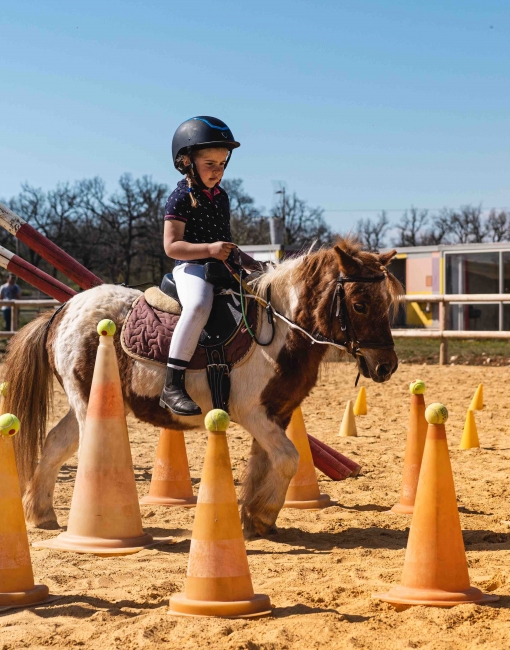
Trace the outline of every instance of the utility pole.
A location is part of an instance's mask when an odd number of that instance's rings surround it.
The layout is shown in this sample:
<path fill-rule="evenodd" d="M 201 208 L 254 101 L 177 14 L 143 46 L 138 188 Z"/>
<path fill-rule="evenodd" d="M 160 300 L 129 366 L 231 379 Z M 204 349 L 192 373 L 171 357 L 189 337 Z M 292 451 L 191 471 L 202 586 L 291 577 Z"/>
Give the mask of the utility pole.
<path fill-rule="evenodd" d="M 281 194 L 282 196 L 282 214 L 283 234 L 284 238 L 283 240 L 283 244 L 287 243 L 286 242 L 286 231 L 285 227 L 286 211 L 286 194 L 285 185 L 281 184 L 281 189 L 275 192 L 275 194 Z"/>

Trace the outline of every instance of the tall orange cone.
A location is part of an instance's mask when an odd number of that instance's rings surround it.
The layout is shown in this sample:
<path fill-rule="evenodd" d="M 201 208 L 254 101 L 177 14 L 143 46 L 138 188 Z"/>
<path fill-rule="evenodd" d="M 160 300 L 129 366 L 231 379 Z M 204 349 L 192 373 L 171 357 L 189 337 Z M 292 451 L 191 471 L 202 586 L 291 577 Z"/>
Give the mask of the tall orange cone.
<path fill-rule="evenodd" d="M 357 437 L 357 430 L 356 426 L 352 400 L 349 400 L 346 405 L 344 415 L 341 424 L 339 434 L 340 437 Z"/>
<path fill-rule="evenodd" d="M 426 418 L 429 424 L 419 480 L 414 512 L 408 540 L 401 584 L 382 594 L 374 594 L 374 597 L 393 604 L 428 605 L 446 607 L 464 603 L 480 604 L 497 600 L 498 596 L 483 593 L 478 589 L 470 586 L 468 570 L 460 522 L 444 424 L 448 416 L 446 406 L 435 402 L 426 409 Z"/>
<path fill-rule="evenodd" d="M 326 494 L 320 494 L 316 473 L 301 408 L 299 407 L 294 411 L 286 432 L 287 436 L 293 443 L 299 454 L 299 465 L 296 473 L 290 482 L 283 508 L 308 509 L 321 509 L 331 505 L 330 497 Z"/>
<path fill-rule="evenodd" d="M 19 420 L 11 414 L 2 414 L 0 418 L 0 534 L 0 610 L 5 607 L 18 607 L 32 605 L 46 601 L 49 595 L 48 587 L 41 585 L 35 585 L 28 542 L 12 438 L 19 429 Z"/>
<path fill-rule="evenodd" d="M 268 596 L 254 593 L 247 558 L 234 486 L 226 434 L 229 423 L 228 413 L 216 408 L 206 415 L 205 424 L 209 434 L 192 535 L 185 592 L 170 597 L 170 613 L 191 616 L 242 617 L 260 616 L 271 612 L 271 605 Z"/>
<path fill-rule="evenodd" d="M 156 452 L 155 463 L 148 495 L 139 500 L 141 504 L 148 504 L 170 506 L 192 507 L 196 505 L 197 499 L 193 494 L 185 443 L 183 431 L 162 428 Z"/>
<path fill-rule="evenodd" d="M 484 406 L 483 388 L 483 384 L 479 384 L 476 390 L 469 408 L 474 411 L 477 410 L 482 410 Z"/>
<path fill-rule="evenodd" d="M 113 337 L 116 328 L 112 321 L 105 319 L 98 324 L 99 341 L 76 477 L 71 506 L 67 531 L 52 539 L 34 543 L 34 546 L 61 550 L 104 555 L 121 555 L 134 553 L 163 541 L 153 539 L 150 535 L 143 532 L 125 415 L 121 385 Z"/>
<path fill-rule="evenodd" d="M 367 415 L 367 409 L 366 390 L 364 386 L 362 386 L 359 391 L 357 398 L 354 405 L 353 411 L 355 416 L 360 416 Z"/>
<path fill-rule="evenodd" d="M 409 426 L 406 445 L 402 485 L 399 503 L 393 506 L 391 512 L 403 514 L 413 514 L 416 493 L 427 432 L 427 422 L 425 418 L 425 404 L 424 400 L 425 384 L 421 379 L 411 382 L 409 388 L 411 393 Z"/>
<path fill-rule="evenodd" d="M 464 450 L 474 448 L 479 448 L 480 446 L 477 429 L 475 418 L 473 410 L 469 409 L 467 415 L 461 440 L 459 447 L 459 449 Z"/>

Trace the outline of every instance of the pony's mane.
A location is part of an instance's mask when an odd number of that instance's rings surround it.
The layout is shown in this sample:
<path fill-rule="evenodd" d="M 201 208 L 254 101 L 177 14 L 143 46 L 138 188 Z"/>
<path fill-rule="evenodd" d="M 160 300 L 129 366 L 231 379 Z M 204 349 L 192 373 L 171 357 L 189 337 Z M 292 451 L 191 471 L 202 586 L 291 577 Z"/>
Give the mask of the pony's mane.
<path fill-rule="evenodd" d="M 269 283 L 276 291 L 283 287 L 309 282 L 318 274 L 329 268 L 336 276 L 340 271 L 340 262 L 339 257 L 334 248 L 321 247 L 319 250 L 306 252 L 286 260 L 274 268 L 270 268 L 254 280 L 251 286 L 258 295 L 264 298 Z M 400 305 L 404 290 L 398 279 L 382 265 L 378 254 L 362 250 L 362 244 L 354 236 L 347 236 L 337 239 L 336 245 L 359 262 L 367 269 L 376 274 L 383 272 L 386 277 L 385 283 L 393 304 L 395 312 Z"/>

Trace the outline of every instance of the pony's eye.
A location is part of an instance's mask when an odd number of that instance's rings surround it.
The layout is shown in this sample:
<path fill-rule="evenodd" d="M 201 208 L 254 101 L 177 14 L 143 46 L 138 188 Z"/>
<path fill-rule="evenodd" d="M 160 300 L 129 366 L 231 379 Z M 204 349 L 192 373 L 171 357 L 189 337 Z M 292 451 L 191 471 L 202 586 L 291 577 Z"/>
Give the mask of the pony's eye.
<path fill-rule="evenodd" d="M 363 302 L 357 302 L 353 304 L 353 307 L 356 312 L 361 314 L 365 314 L 367 311 L 367 304 Z"/>

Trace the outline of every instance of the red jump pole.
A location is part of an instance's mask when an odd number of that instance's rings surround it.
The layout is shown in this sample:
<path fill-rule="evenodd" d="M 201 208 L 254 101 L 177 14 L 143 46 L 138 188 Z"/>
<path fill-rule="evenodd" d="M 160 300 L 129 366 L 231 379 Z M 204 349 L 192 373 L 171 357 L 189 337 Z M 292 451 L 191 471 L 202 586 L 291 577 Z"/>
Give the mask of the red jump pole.
<path fill-rule="evenodd" d="M 35 252 L 83 289 L 89 289 L 104 282 L 52 242 L 0 202 L 0 225 Z"/>
<path fill-rule="evenodd" d="M 0 245 L 0 266 L 13 273 L 43 292 L 62 303 L 73 297 L 77 292 L 21 258 Z"/>
<path fill-rule="evenodd" d="M 328 474 L 315 462 L 316 459 L 314 454 L 314 450 L 322 449 L 324 451 L 336 461 L 349 470 L 351 476 L 358 476 L 361 469 L 360 465 L 350 459 L 318 439 L 308 434 L 309 441 L 311 446 L 315 466 L 329 476 L 334 480 L 338 480 Z M 317 455 L 318 451 L 316 451 Z"/>

